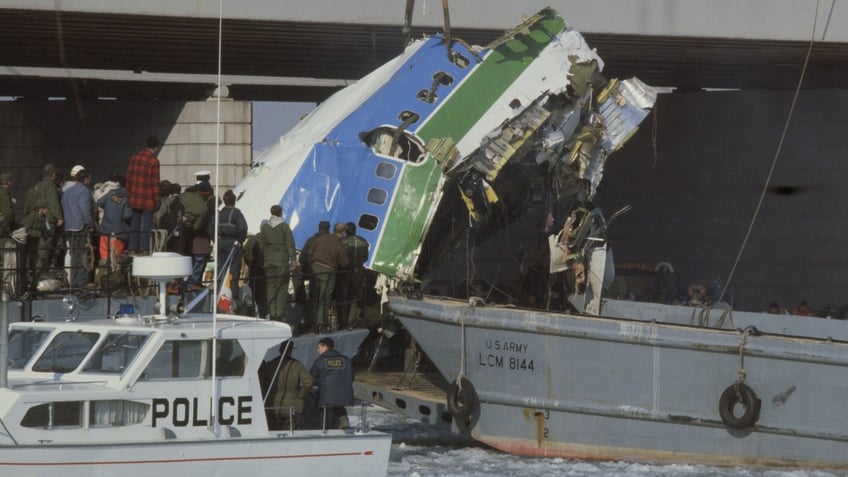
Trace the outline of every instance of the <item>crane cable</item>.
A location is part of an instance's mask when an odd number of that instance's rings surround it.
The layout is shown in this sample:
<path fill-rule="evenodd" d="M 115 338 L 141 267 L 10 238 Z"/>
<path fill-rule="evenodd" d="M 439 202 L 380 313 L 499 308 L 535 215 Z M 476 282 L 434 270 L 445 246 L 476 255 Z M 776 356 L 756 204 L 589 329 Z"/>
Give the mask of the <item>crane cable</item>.
<path fill-rule="evenodd" d="M 761 193 L 753 215 L 744 238 L 730 272 L 717 301 L 721 301 L 730 285 L 734 274 L 743 254 L 764 200 L 765 195 L 768 190 L 773 173 L 778 159 L 780 155 L 803 82 L 815 40 L 815 36 L 820 0 L 817 0 L 814 16 L 811 37 L 801 72 L 779 142 L 768 174 Z"/>

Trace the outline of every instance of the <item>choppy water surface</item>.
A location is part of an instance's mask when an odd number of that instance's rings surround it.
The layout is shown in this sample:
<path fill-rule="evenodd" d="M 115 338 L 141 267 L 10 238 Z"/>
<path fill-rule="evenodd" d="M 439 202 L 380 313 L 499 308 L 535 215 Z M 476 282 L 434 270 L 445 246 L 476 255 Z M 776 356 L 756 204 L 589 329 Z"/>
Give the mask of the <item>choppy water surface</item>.
<path fill-rule="evenodd" d="M 834 477 L 846 475 L 812 470 L 778 470 L 735 468 L 718 468 L 706 466 L 681 464 L 667 465 L 652 465 L 614 462 L 585 462 L 562 459 L 525 458 L 505 454 L 482 446 L 467 438 L 436 430 L 427 425 L 398 415 L 379 407 L 371 407 L 367 419 L 373 428 L 393 434 L 392 459 L 389 464 L 388 475 L 395 477 L 548 477 L 552 476 L 583 477 L 617 476 L 624 477 L 805 477 Z M 358 421 L 351 412 L 352 421 Z"/>

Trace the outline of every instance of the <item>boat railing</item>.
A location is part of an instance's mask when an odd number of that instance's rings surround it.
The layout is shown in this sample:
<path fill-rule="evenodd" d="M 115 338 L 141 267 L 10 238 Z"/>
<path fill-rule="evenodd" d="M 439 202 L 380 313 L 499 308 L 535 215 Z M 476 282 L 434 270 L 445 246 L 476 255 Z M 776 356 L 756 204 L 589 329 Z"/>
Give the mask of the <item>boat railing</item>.
<path fill-rule="evenodd" d="M 12 441 L 14 445 L 18 445 L 17 441 L 14 437 L 11 432 L 6 425 L 3 419 L 1 417 L 0 420 L 0 425 L 3 429 L 6 434 Z"/>
<path fill-rule="evenodd" d="M 360 427 L 354 432 L 357 434 L 364 434 L 371 432 L 370 425 L 367 420 L 367 409 L 375 405 L 367 401 L 357 400 L 355 404 L 360 405 Z M 267 411 L 287 410 L 289 415 L 289 423 L 288 434 L 283 434 L 286 436 L 293 436 L 295 431 L 295 409 L 291 406 L 265 406 L 266 413 Z M 328 425 L 328 410 L 333 406 L 321 406 L 322 420 L 321 432 L 325 434 L 329 431 Z"/>

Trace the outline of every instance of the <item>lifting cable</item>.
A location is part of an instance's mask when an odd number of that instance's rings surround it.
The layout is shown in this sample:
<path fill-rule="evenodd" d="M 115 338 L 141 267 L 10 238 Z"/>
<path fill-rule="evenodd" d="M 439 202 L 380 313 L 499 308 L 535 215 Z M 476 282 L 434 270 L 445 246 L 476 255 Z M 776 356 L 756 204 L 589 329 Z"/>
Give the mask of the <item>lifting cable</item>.
<path fill-rule="evenodd" d="M 755 210 L 740 248 L 724 286 L 717 301 L 721 301 L 730 285 L 735 272 L 749 239 L 770 183 L 776 164 L 781 152 L 782 148 L 803 82 L 815 40 L 815 34 L 820 0 L 817 0 L 814 16 L 810 41 L 800 75 L 783 129 L 774 157 Z"/>

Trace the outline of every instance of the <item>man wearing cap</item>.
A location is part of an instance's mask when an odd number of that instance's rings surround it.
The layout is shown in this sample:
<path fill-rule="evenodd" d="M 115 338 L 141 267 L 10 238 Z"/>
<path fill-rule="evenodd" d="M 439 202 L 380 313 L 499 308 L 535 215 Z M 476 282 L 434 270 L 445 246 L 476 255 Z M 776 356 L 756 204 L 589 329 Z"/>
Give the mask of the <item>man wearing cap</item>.
<path fill-rule="evenodd" d="M 200 183 L 204 182 L 211 185 L 210 181 L 211 179 L 211 171 L 206 170 L 202 170 L 195 173 L 196 184 L 200 184 Z"/>
<path fill-rule="evenodd" d="M 192 259 L 192 274 L 188 279 L 186 285 L 186 291 L 198 291 L 202 290 L 203 275 L 211 248 L 209 230 L 211 214 L 210 208 L 214 206 L 214 202 L 210 204 L 210 198 L 212 194 L 211 186 L 207 183 L 200 183 L 186 189 L 178 198 L 178 214 L 180 218 L 180 243 L 177 247 L 179 253 L 191 255 Z"/>
<path fill-rule="evenodd" d="M 41 273 L 47 272 L 56 255 L 56 244 L 60 230 L 64 223 L 64 217 L 59 196 L 59 191 L 54 180 L 58 169 L 52 164 L 46 164 L 43 169 L 43 177 L 32 189 L 31 196 L 25 205 L 25 213 L 39 208 L 34 204 L 40 204 L 45 206 L 47 210 L 44 216 L 46 227 L 39 237 L 37 248 L 37 267 Z"/>
<path fill-rule="evenodd" d="M 13 206 L 14 201 L 11 194 L 10 189 L 12 182 L 12 176 L 9 172 L 0 174 L 0 250 L 2 250 L 2 282 L 8 291 L 14 292 L 15 286 L 15 282 L 14 278 L 17 266 L 16 261 L 16 243 L 10 236 L 11 231 L 16 227 L 16 223 L 14 215 Z"/>
<path fill-rule="evenodd" d="M 291 229 L 282 216 L 282 208 L 276 204 L 270 207 L 270 218 L 261 227 L 260 246 L 263 252 L 264 258 L 263 267 L 266 274 L 266 286 L 270 319 L 284 322 L 288 311 L 288 288 L 291 272 L 296 266 L 296 252 L 294 240 Z"/>
<path fill-rule="evenodd" d="M 84 263 L 84 258 L 89 242 L 89 234 L 94 232 L 96 211 L 87 183 L 89 178 L 88 171 L 83 169 L 76 172 L 75 179 L 67 189 L 63 192 L 61 200 L 65 217 L 65 237 L 68 247 L 70 258 L 69 284 L 71 288 L 81 288 L 87 285 L 89 281 L 89 274 Z"/>
<path fill-rule="evenodd" d="M 69 188 L 75 184 L 78 180 L 76 174 L 80 171 L 86 169 L 81 165 L 75 165 L 71 170 L 68 180 L 62 184 L 62 191 L 63 193 Z"/>
<path fill-rule="evenodd" d="M 159 148 L 160 144 L 157 136 L 149 136 L 146 142 L 146 147 L 131 157 L 126 174 L 126 188 L 129 206 L 132 210 L 131 223 L 131 232 L 129 236 L 128 248 L 130 252 L 136 253 L 149 251 L 150 234 L 153 227 L 153 212 L 158 208 L 160 199 L 160 164 L 158 159 L 155 155 Z"/>

